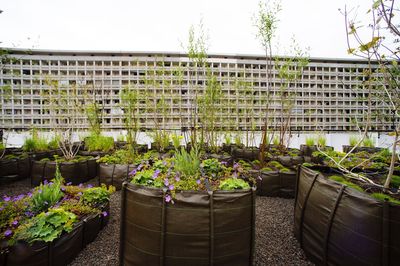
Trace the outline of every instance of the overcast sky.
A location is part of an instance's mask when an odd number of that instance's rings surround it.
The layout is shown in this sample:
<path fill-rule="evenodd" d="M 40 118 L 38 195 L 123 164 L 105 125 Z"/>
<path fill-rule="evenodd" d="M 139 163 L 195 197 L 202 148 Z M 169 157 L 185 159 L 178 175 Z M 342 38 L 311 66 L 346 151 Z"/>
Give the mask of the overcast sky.
<path fill-rule="evenodd" d="M 202 17 L 209 34 L 209 53 L 250 54 L 263 54 L 263 50 L 256 38 L 252 20 L 253 15 L 258 9 L 258 0 L 117 0 L 110 1 L 99 0 L 0 0 L 0 10 L 4 10 L 0 17 L 0 45 L 4 47 L 32 48 L 41 49 L 137 51 L 171 51 L 184 52 L 181 43 L 186 41 L 190 25 L 196 25 Z M 366 0 L 282 0 L 282 10 L 279 16 L 278 38 L 275 42 L 275 54 L 286 54 L 291 37 L 294 36 L 301 47 L 309 47 L 311 57 L 347 57 L 344 16 L 337 10 L 346 6 L 359 8 L 359 13 L 365 13 L 372 1 Z"/>

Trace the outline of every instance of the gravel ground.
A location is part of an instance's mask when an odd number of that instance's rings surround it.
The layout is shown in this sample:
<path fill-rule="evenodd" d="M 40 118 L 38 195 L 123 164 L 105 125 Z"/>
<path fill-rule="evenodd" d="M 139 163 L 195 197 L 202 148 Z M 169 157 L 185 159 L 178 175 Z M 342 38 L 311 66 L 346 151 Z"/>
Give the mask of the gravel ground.
<path fill-rule="evenodd" d="M 294 200 L 290 199 L 261 197 L 257 197 L 256 204 L 256 223 L 255 266 L 276 265 L 313 265 L 306 258 L 293 234 L 293 214 Z M 118 265 L 119 236 L 120 218 L 120 190 L 112 195 L 110 205 L 111 214 L 109 223 L 99 234 L 95 241 L 88 245 L 70 265 L 74 266 L 87 265 Z M 30 179 L 24 180 L 0 186 L 0 195 L 4 195 L 13 196 L 30 191 Z M 87 183 L 97 184 L 95 179 Z"/>

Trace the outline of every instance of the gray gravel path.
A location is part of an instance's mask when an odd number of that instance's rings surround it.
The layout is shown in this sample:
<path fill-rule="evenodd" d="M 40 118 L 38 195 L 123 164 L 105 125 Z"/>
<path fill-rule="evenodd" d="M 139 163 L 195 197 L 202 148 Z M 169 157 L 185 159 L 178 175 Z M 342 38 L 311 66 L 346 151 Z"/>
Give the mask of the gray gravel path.
<path fill-rule="evenodd" d="M 256 223 L 255 266 L 276 265 L 313 265 L 306 258 L 293 234 L 293 214 L 294 200 L 290 199 L 261 197 L 257 197 L 256 202 Z M 70 265 L 72 266 L 89 265 L 118 265 L 119 236 L 120 218 L 120 197 L 121 193 L 118 191 L 112 195 L 110 205 L 111 214 L 109 223 L 99 234 L 95 241 L 88 245 Z M 28 192 L 30 189 L 30 180 L 23 180 L 9 184 L 0 186 L 0 195 L 6 194 L 10 196 Z M 96 180 L 92 180 L 88 183 L 96 184 Z"/>

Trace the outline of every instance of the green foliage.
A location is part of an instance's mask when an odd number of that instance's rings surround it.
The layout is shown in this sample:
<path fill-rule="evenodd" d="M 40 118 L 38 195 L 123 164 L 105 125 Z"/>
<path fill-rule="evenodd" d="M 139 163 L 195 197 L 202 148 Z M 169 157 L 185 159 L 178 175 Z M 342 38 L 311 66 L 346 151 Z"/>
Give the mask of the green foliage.
<path fill-rule="evenodd" d="M 235 136 L 234 140 L 236 145 L 239 146 L 243 145 L 242 144 L 241 136 L 238 132 Z"/>
<path fill-rule="evenodd" d="M 97 160 L 98 163 L 117 164 L 130 164 L 134 163 L 137 156 L 136 154 L 129 150 L 116 150 L 112 155 L 108 154 L 104 156 Z"/>
<path fill-rule="evenodd" d="M 373 139 L 366 137 L 363 141 L 362 145 L 365 147 L 375 147 Z"/>
<path fill-rule="evenodd" d="M 357 136 L 350 136 L 349 139 L 349 145 L 352 146 L 356 146 L 359 140 L 359 137 Z"/>
<path fill-rule="evenodd" d="M 268 167 L 263 167 L 261 170 L 261 171 L 266 172 L 272 172 L 273 171 L 272 168 Z"/>
<path fill-rule="evenodd" d="M 312 163 L 303 162 L 305 163 L 301 164 L 305 167 L 309 167 L 309 168 L 314 166 L 314 164 Z"/>
<path fill-rule="evenodd" d="M 159 188 L 163 186 L 163 184 L 160 178 L 156 178 L 155 175 L 155 170 L 151 169 L 146 169 L 148 170 L 143 170 L 139 172 L 137 172 L 131 181 L 131 183 L 135 184 L 148 186 L 153 187 L 157 187 Z"/>
<path fill-rule="evenodd" d="M 95 187 L 89 188 L 83 191 L 83 193 L 81 197 L 81 201 L 86 205 L 93 206 L 99 206 L 99 205 L 107 203 L 110 199 L 110 195 L 115 191 L 115 189 L 112 185 L 108 188 L 104 184 L 100 187 Z"/>
<path fill-rule="evenodd" d="M 383 193 L 372 193 L 371 196 L 376 199 L 382 201 L 388 200 L 390 202 L 396 204 L 400 204 L 400 200 L 398 200 L 394 198 L 390 197 L 390 196 Z"/>
<path fill-rule="evenodd" d="M 252 165 L 249 163 L 243 160 L 239 160 L 238 162 L 241 166 L 242 168 L 247 170 L 252 169 Z M 252 162 L 255 164 L 256 164 L 256 162 Z"/>
<path fill-rule="evenodd" d="M 109 137 L 100 135 L 93 134 L 86 138 L 85 139 L 85 146 L 86 150 L 90 151 L 99 151 L 108 152 L 114 149 L 114 141 L 113 137 Z"/>
<path fill-rule="evenodd" d="M 124 87 L 120 94 L 121 100 L 121 106 L 124 111 L 124 119 L 125 127 L 127 130 L 127 142 L 130 144 L 136 142 L 137 132 L 139 129 L 139 118 L 138 107 L 140 100 L 141 96 L 138 91 L 133 89 L 129 87 Z"/>
<path fill-rule="evenodd" d="M 61 203 L 60 208 L 68 212 L 74 213 L 77 217 L 79 219 L 85 216 L 92 214 L 99 214 L 101 213 L 100 209 L 95 208 L 85 204 L 81 201 L 73 198 L 73 199 L 68 200 Z"/>
<path fill-rule="evenodd" d="M 222 190 L 228 190 L 245 189 L 250 189 L 250 188 L 249 184 L 242 179 L 236 178 L 228 178 L 220 182 L 219 189 Z"/>
<path fill-rule="evenodd" d="M 4 146 L 3 142 L 0 142 L 0 152 L 2 152 L 5 148 L 6 150 L 5 144 Z"/>
<path fill-rule="evenodd" d="M 191 176 L 196 176 L 199 174 L 200 168 L 200 161 L 199 154 L 197 150 L 198 149 L 191 149 L 190 153 L 186 152 L 182 147 L 181 151 L 176 153 L 175 155 L 175 159 L 174 170 L 178 172 L 184 176 L 188 177 Z"/>
<path fill-rule="evenodd" d="M 59 142 L 61 141 L 61 137 L 59 135 L 55 135 L 49 142 L 48 145 L 49 149 L 50 149 L 54 150 L 59 148 Z"/>
<path fill-rule="evenodd" d="M 307 137 L 306 140 L 306 145 L 310 147 L 315 145 L 315 138 L 311 137 Z"/>
<path fill-rule="evenodd" d="M 183 136 L 175 134 L 172 134 L 171 137 L 172 142 L 175 149 L 176 150 L 178 150 L 181 145 L 181 141 L 183 138 Z"/>
<path fill-rule="evenodd" d="M 321 135 L 320 134 L 317 138 L 317 142 L 318 146 L 322 147 L 326 147 L 326 145 L 327 141 L 325 136 Z"/>
<path fill-rule="evenodd" d="M 332 175 L 334 176 L 330 176 L 329 179 L 333 180 L 349 187 L 361 192 L 364 190 L 361 187 L 347 180 L 342 176 Z"/>
<path fill-rule="evenodd" d="M 13 240 L 24 240 L 30 243 L 37 241 L 51 242 L 60 236 L 62 232 L 72 232 L 73 226 L 77 219 L 75 214 L 66 211 L 61 208 L 55 208 L 53 209 L 49 209 L 47 213 L 43 212 L 38 215 L 31 220 L 28 224 L 22 226 L 16 233 Z"/>
<path fill-rule="evenodd" d="M 62 179 L 57 175 L 60 175 L 56 173 L 56 177 L 53 183 L 46 184 L 42 184 L 36 188 L 32 194 L 31 201 L 31 209 L 34 213 L 38 213 L 42 211 L 45 211 L 56 204 L 65 194 L 61 191 Z"/>
<path fill-rule="evenodd" d="M 391 183 L 390 183 L 392 187 L 396 188 L 400 188 L 400 176 L 394 175 L 392 175 Z"/>
<path fill-rule="evenodd" d="M 230 145 L 232 142 L 232 138 L 230 133 L 226 133 L 225 135 L 224 133 L 224 137 L 225 143 L 226 145 Z"/>
<path fill-rule="evenodd" d="M 159 151 L 164 151 L 166 147 L 168 147 L 170 143 L 170 136 L 168 132 L 163 130 L 157 130 L 152 133 L 151 136 L 156 147 Z"/>
<path fill-rule="evenodd" d="M 273 141 L 273 145 L 278 146 L 280 146 L 280 141 L 279 136 L 274 136 Z"/>
<path fill-rule="evenodd" d="M 92 102 L 94 103 L 87 104 L 85 109 L 87 117 L 90 127 L 91 132 L 95 135 L 100 135 L 101 131 L 101 111 L 96 101 Z"/>
<path fill-rule="evenodd" d="M 121 142 L 125 141 L 125 136 L 121 134 L 117 136 L 117 141 Z"/>
<path fill-rule="evenodd" d="M 213 159 L 209 159 L 203 160 L 200 166 L 204 170 L 204 174 L 214 179 L 218 177 L 223 170 L 223 168 L 219 161 L 217 159 L 211 158 Z"/>

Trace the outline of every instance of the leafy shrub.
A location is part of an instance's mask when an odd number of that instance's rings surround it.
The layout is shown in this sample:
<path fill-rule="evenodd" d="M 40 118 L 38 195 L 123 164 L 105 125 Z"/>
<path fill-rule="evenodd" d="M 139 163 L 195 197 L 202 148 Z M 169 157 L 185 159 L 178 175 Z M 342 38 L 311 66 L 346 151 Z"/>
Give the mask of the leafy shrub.
<path fill-rule="evenodd" d="M 273 139 L 273 143 L 275 146 L 279 146 L 280 145 L 280 141 L 278 136 L 275 136 Z"/>
<path fill-rule="evenodd" d="M 272 172 L 273 171 L 272 168 L 268 167 L 263 167 L 261 170 L 261 171 L 266 172 Z"/>
<path fill-rule="evenodd" d="M 242 142 L 241 137 L 239 133 L 238 132 L 235 136 L 234 142 L 235 140 L 235 145 L 240 146 L 242 145 Z"/>
<path fill-rule="evenodd" d="M 220 182 L 219 189 L 222 190 L 228 190 L 245 189 L 250 189 L 250 188 L 249 184 L 242 179 L 234 178 L 228 178 Z"/>
<path fill-rule="evenodd" d="M 14 240 L 24 240 L 30 243 L 37 241 L 51 242 L 60 236 L 62 232 L 71 232 L 76 221 L 76 215 L 61 208 L 55 208 L 53 209 L 49 209 L 47 213 L 43 212 L 35 217 L 28 223 L 20 228 L 16 233 Z"/>
<path fill-rule="evenodd" d="M 115 191 L 115 188 L 111 185 L 108 189 L 104 184 L 100 187 L 95 187 L 89 188 L 83 191 L 83 193 L 81 197 L 81 201 L 85 204 L 90 206 L 94 206 L 96 205 L 98 206 L 106 203 L 109 202 L 111 194 Z"/>
<path fill-rule="evenodd" d="M 114 149 L 114 141 L 113 137 L 109 137 L 100 135 L 92 135 L 86 138 L 85 139 L 85 148 L 89 151 L 99 151 L 108 152 Z"/>
<path fill-rule="evenodd" d="M 214 180 L 223 170 L 222 166 L 218 160 L 213 158 L 211 159 L 203 160 L 203 161 L 200 166 L 204 172 L 205 175 L 213 177 Z"/>

